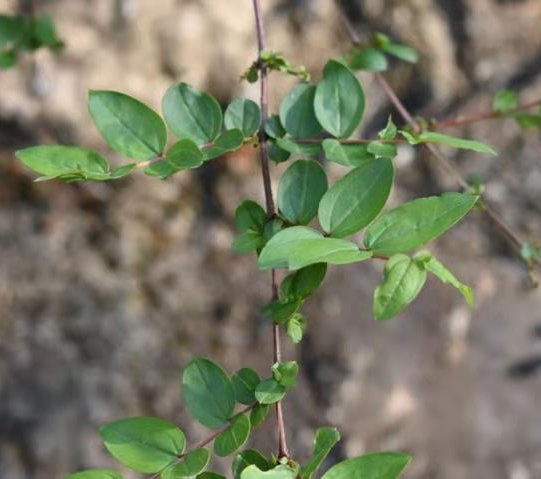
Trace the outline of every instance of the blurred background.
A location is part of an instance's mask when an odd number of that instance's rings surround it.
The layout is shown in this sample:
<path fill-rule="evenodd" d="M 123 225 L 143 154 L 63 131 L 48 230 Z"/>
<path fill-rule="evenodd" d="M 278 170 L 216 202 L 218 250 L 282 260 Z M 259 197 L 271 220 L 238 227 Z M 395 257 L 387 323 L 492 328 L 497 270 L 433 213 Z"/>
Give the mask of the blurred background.
<path fill-rule="evenodd" d="M 254 256 L 231 253 L 234 210 L 242 198 L 263 199 L 256 152 L 250 147 L 164 182 L 137 173 L 117 182 L 95 184 L 32 183 L 34 176 L 14 159 L 13 150 L 38 143 L 76 144 L 101 150 L 119 164 L 121 160 L 105 148 L 85 108 L 89 88 L 125 91 L 158 109 L 167 86 L 181 80 L 213 93 L 224 106 L 235 96 L 257 97 L 257 86 L 238 81 L 256 55 L 252 8 L 250 0 L 34 0 L 35 12 L 51 14 L 67 47 L 57 56 L 45 50 L 22 57 L 15 69 L 0 71 L 0 477 L 8 479 L 53 479 L 78 469 L 112 465 L 95 431 L 101 423 L 132 415 L 156 415 L 181 423 L 192 444 L 207 433 L 188 418 L 180 399 L 180 372 L 192 356 L 211 356 L 231 372 L 248 365 L 267 375 L 272 351 L 270 326 L 258 310 L 269 299 L 269 276 L 257 271 Z M 336 425 L 344 435 L 329 462 L 366 451 L 390 449 L 410 451 L 416 460 L 405 476 L 410 479 L 539 479 L 541 475 L 541 293 L 529 288 L 524 267 L 502 237 L 480 213 L 474 213 L 429 248 L 476 290 L 476 308 L 471 312 L 455 291 L 431 279 L 417 301 L 396 320 L 378 324 L 371 318 L 371 298 L 382 268 L 373 262 L 332 269 L 322 290 L 308 303 L 309 334 L 297 348 L 285 342 L 285 358 L 301 360 L 301 378 L 295 391 L 284 401 L 289 437 L 296 458 L 307 458 L 316 426 Z M 541 97 L 541 1 L 535 0 L 348 0 L 343 3 L 361 35 L 381 31 L 420 50 L 419 65 L 396 64 L 387 77 L 410 109 L 427 117 L 445 118 L 490 110 L 492 93 L 503 87 L 517 90 L 525 103 Z M 498 159 L 452 151 L 447 155 L 465 176 L 477 175 L 487 184 L 487 197 L 505 220 L 524 237 L 541 239 L 541 138 L 538 130 L 521 131 L 511 119 L 448 131 L 488 142 L 500 151 Z M 269 48 L 281 51 L 293 62 L 306 65 L 316 80 L 326 59 L 346 51 L 348 41 L 332 0 L 265 0 L 264 6 Z M 429 156 L 405 146 L 397 159 L 398 173 L 391 203 L 458 188 Z M 369 100 L 361 135 L 373 136 L 394 110 L 371 75 L 360 74 Z M 271 74 L 272 110 L 294 80 Z M 272 426 L 257 430 L 253 443 L 271 452 L 276 445 Z M 0 0 L 0 13 L 14 13 L 28 8 L 28 1 Z M 326 165 L 331 178 L 343 172 L 338 165 Z M 272 170 L 277 179 L 283 165 Z"/>

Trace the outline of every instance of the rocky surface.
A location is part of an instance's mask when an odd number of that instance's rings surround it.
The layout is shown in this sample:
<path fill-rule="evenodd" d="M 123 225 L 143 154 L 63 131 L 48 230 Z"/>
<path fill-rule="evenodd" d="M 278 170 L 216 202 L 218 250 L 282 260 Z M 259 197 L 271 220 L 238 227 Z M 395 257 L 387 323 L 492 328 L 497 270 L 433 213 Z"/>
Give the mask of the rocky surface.
<path fill-rule="evenodd" d="M 179 398 L 180 368 L 194 355 L 209 355 L 231 370 L 250 364 L 264 374 L 271 356 L 270 328 L 257 311 L 268 298 L 269 278 L 256 271 L 253 257 L 233 255 L 229 249 L 234 232 L 232 214 L 241 197 L 262 198 L 257 161 L 251 148 L 165 182 L 137 175 L 113 184 L 32 184 L 32 175 L 13 160 L 13 149 L 39 142 L 73 142 L 105 151 L 85 109 L 88 88 L 123 90 L 157 107 L 166 88 L 179 78 L 213 92 L 224 104 L 234 96 L 257 96 L 257 90 L 238 81 L 239 74 L 252 62 L 255 50 L 251 6 L 249 0 L 91 0 L 34 2 L 54 17 L 68 48 L 57 58 L 44 51 L 23 60 L 17 69 L 0 73 L 0 476 L 11 479 L 53 479 L 73 470 L 110 464 L 95 431 L 100 423 L 129 415 L 158 415 L 180 422 L 194 442 L 206 433 L 187 418 Z M 539 291 L 527 290 L 525 272 L 507 245 L 480 214 L 475 214 L 430 248 L 476 288 L 477 307 L 469 312 L 455 292 L 432 280 L 415 304 L 397 320 L 377 325 L 370 317 L 371 294 L 381 275 L 381 265 L 369 263 L 332 270 L 326 284 L 308 306 L 310 333 L 300 347 L 285 346 L 287 356 L 304 362 L 300 384 L 285 404 L 290 440 L 299 458 L 308 454 L 314 428 L 321 424 L 337 424 L 344 436 L 331 461 L 364 451 L 390 448 L 411 451 L 415 457 L 408 479 L 533 479 L 541 477 L 541 384 L 538 372 L 541 354 L 541 299 Z M 541 96 L 541 3 L 537 0 L 508 1 L 500 0 L 350 0 L 346 5 L 361 34 L 381 30 L 418 48 L 423 58 L 418 67 L 396 66 L 388 76 L 410 108 L 426 116 L 442 117 L 488 109 L 492 92 L 504 86 L 519 90 L 524 101 Z M 510 121 L 484 123 L 455 132 L 491 142 L 502 154 L 496 159 L 450 152 L 449 156 L 466 176 L 477 172 L 487 181 L 487 194 L 501 215 L 525 237 L 541 237 L 540 135 L 535 131 L 522 132 Z M 265 1 L 269 45 L 319 75 L 323 59 L 341 52 L 348 41 L 330 0 Z M 458 187 L 433 160 L 405 149 L 400 152 L 398 182 L 392 202 Z M 363 134 L 373 135 L 392 109 L 370 75 L 360 75 L 370 101 Z M 273 107 L 292 81 L 272 75 Z M 261 447 L 274 447 L 273 428 L 263 428 L 254 439 Z M 0 12 L 18 8 L 14 1 L 0 0 Z"/>

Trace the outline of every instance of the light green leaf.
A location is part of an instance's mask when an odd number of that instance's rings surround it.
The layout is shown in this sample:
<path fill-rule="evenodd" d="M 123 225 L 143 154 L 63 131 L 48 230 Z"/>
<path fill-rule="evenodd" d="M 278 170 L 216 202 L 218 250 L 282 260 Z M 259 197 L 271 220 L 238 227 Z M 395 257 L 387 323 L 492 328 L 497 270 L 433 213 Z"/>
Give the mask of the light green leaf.
<path fill-rule="evenodd" d="M 190 139 L 199 144 L 205 144 L 214 142 L 220 133 L 222 125 L 222 112 L 220 106 L 214 97 L 191 86 L 185 83 L 180 83 L 170 87 L 167 91 L 162 102 L 162 108 L 166 122 L 170 129 L 181 139 Z"/>
<path fill-rule="evenodd" d="M 248 230 L 240 234 L 235 237 L 232 246 L 232 250 L 237 253 L 247 253 L 261 249 L 266 243 L 266 238 L 259 232 L 251 230 Z"/>
<path fill-rule="evenodd" d="M 318 238 L 301 240 L 292 245 L 288 258 L 289 268 L 293 270 L 302 268 L 317 263 L 325 263 L 337 265 L 348 264 L 363 261 L 370 258 L 373 252 L 367 251 L 360 251 L 357 245 L 351 242 L 345 240 L 333 238 Z"/>
<path fill-rule="evenodd" d="M 388 121 L 386 126 L 383 130 L 379 132 L 378 136 L 383 140 L 394 140 L 398 132 L 397 128 L 393 121 L 391 116 L 389 116 Z"/>
<path fill-rule="evenodd" d="M 364 237 L 364 243 L 367 248 L 379 254 L 392 254 L 405 252 L 425 244 L 429 241 L 439 236 L 456 224 L 460 219 L 468 213 L 478 200 L 478 196 L 462 193 L 446 193 L 441 196 L 436 196 L 418 199 L 401 205 L 380 216 L 367 230 Z"/>
<path fill-rule="evenodd" d="M 214 472 L 204 472 L 198 475 L 197 475 L 196 479 L 226 479 L 225 476 L 222 475 Z"/>
<path fill-rule="evenodd" d="M 325 276 L 327 269 L 325 262 L 308 266 L 288 275 L 282 282 L 280 286 L 280 293 L 281 299 L 288 301 L 294 301 L 303 300 L 310 296 L 321 284 Z"/>
<path fill-rule="evenodd" d="M 238 454 L 233 462 L 232 466 L 232 470 L 234 479 L 239 479 L 243 470 L 252 465 L 256 466 L 262 471 L 270 469 L 269 463 L 265 457 L 258 451 L 254 449 L 248 449 L 243 451 Z M 264 406 L 268 409 L 267 405 Z"/>
<path fill-rule="evenodd" d="M 118 179 L 128 175 L 130 173 L 137 167 L 137 163 L 130 163 L 132 164 L 127 164 L 114 169 L 111 173 L 110 175 L 111 179 Z"/>
<path fill-rule="evenodd" d="M 204 155 L 196 144 L 192 140 L 186 139 L 177 141 L 167 152 L 166 160 L 178 170 L 183 169 L 196 168 L 202 165 L 204 159 Z"/>
<path fill-rule="evenodd" d="M 417 297 L 426 281 L 426 271 L 416 262 L 407 256 L 399 254 L 391 257 L 386 263 L 384 273 L 384 280 L 376 289 L 374 295 L 374 305 L 373 307 L 375 319 L 380 320 L 390 319 L 398 314 Z"/>
<path fill-rule="evenodd" d="M 250 421 L 253 429 L 258 426 L 266 419 L 269 411 L 269 405 L 265 404 L 257 404 L 252 410 L 250 416 Z"/>
<path fill-rule="evenodd" d="M 515 92 L 508 90 L 500 90 L 494 95 L 493 100 L 493 107 L 494 111 L 502 113 L 514 108 L 518 106 L 518 96 Z"/>
<path fill-rule="evenodd" d="M 375 156 L 379 158 L 387 158 L 391 159 L 396 157 L 397 153 L 397 147 L 395 144 L 381 141 L 371 141 L 367 146 L 367 151 Z"/>
<path fill-rule="evenodd" d="M 320 144 L 313 144 L 297 143 L 289 138 L 276 138 L 276 145 L 280 148 L 290 153 L 295 154 L 311 156 L 316 156 L 321 152 L 321 148 Z"/>
<path fill-rule="evenodd" d="M 405 45 L 399 44 L 388 43 L 380 47 L 382 51 L 399 59 L 411 63 L 417 63 L 419 58 L 418 52 L 411 47 Z"/>
<path fill-rule="evenodd" d="M 271 404 L 275 403 L 279 401 L 285 396 L 286 392 L 286 388 L 272 378 L 261 381 L 256 388 L 255 395 L 258 402 L 262 404 Z"/>
<path fill-rule="evenodd" d="M 246 138 L 255 135 L 259 129 L 261 122 L 261 112 L 259 106 L 253 101 L 246 99 L 235 99 L 230 103 L 225 112 L 224 119 L 225 128 L 229 130 L 234 129 L 239 129 Z"/>
<path fill-rule="evenodd" d="M 261 380 L 257 372 L 249 368 L 242 368 L 233 375 L 232 380 L 235 389 L 236 401 L 245 405 L 249 405 L 255 402 L 255 389 Z"/>
<path fill-rule="evenodd" d="M 322 128 L 317 119 L 314 110 L 314 98 L 317 87 L 305 83 L 301 83 L 292 88 L 285 96 L 280 107 L 280 121 L 287 133 L 296 138 L 314 138 L 322 132 Z"/>
<path fill-rule="evenodd" d="M 331 59 L 326 65 L 323 72 L 323 78 L 317 86 L 314 101 L 315 114 L 322 127 L 334 136 L 340 138 L 348 138 L 358 127 L 365 109 L 365 97 L 362 87 L 355 75 L 343 64 Z"/>
<path fill-rule="evenodd" d="M 129 468 L 142 473 L 154 473 L 160 471 L 174 461 L 184 451 L 186 440 L 183 432 L 173 423 L 160 419 L 148 417 L 134 417 L 113 422 L 100 427 L 99 433 L 107 449 L 114 458 Z"/>
<path fill-rule="evenodd" d="M 161 479 L 172 479 L 191 478 L 202 472 L 207 466 L 211 458 L 211 454 L 209 450 L 205 448 L 201 448 L 192 451 L 185 455 L 180 461 L 164 470 L 161 474 Z"/>
<path fill-rule="evenodd" d="M 326 427 L 317 429 L 314 441 L 314 446 L 312 456 L 307 465 L 301 468 L 300 473 L 301 479 L 310 479 L 319 468 L 332 449 L 340 439 L 340 434 L 336 428 Z"/>
<path fill-rule="evenodd" d="M 484 143 L 477 141 L 454 137 L 440 133 L 424 131 L 417 136 L 418 143 L 431 143 L 444 145 L 459 149 L 464 149 L 486 154 L 497 155 L 496 150 Z"/>
<path fill-rule="evenodd" d="M 376 159 L 367 161 L 340 179 L 325 193 L 319 205 L 318 217 L 323 230 L 335 237 L 343 237 L 348 236 L 360 230 L 372 221 L 384 206 L 390 194 L 394 173 L 392 161 L 386 159 Z"/>
<path fill-rule="evenodd" d="M 323 169 L 317 162 L 310 160 L 299 160 L 291 164 L 283 174 L 280 180 L 277 199 L 279 211 L 286 220 L 293 224 L 297 224 L 306 225 L 314 218 L 317 213 L 319 202 L 321 198 L 327 190 L 328 185 L 326 175 Z"/>
<path fill-rule="evenodd" d="M 64 479 L 122 479 L 121 474 L 113 470 L 105 469 L 92 469 L 78 472 L 64 476 Z"/>
<path fill-rule="evenodd" d="M 337 139 L 325 139 L 322 144 L 326 159 L 333 162 L 341 164 L 348 167 L 357 167 L 369 160 L 374 159 L 374 155 L 368 152 L 368 144 L 341 144 Z"/>
<path fill-rule="evenodd" d="M 288 361 L 286 362 L 278 362 L 272 365 L 272 374 L 274 379 L 280 384 L 287 389 L 295 386 L 299 368 L 297 361 Z"/>
<path fill-rule="evenodd" d="M 370 47 L 362 50 L 356 51 L 349 57 L 349 67 L 353 70 L 357 70 L 379 72 L 387 70 L 388 66 L 388 61 L 385 55 L 375 48 Z"/>
<path fill-rule="evenodd" d="M 146 161 L 160 155 L 164 150 L 167 140 L 166 127 L 158 114 L 141 102 L 131 97 L 121 93 L 112 91 L 90 91 L 89 95 L 88 106 L 91 115 L 97 128 L 109 146 L 116 151 L 129 157 L 141 161 Z"/>
<path fill-rule="evenodd" d="M 157 177 L 164 180 L 176 173 L 180 170 L 164 159 L 160 161 L 156 162 L 144 169 L 144 173 L 149 176 Z"/>
<path fill-rule="evenodd" d="M 377 453 L 373 453 L 344 461 L 334 466 L 323 475 L 321 479 L 397 479 L 408 465 L 411 461 L 411 457 L 407 454 L 392 452 L 381 452 Z"/>
<path fill-rule="evenodd" d="M 240 414 L 231 419 L 230 426 L 217 437 L 214 442 L 214 451 L 216 455 L 224 457 L 230 455 L 244 445 L 248 439 L 251 431 L 250 418 L 245 414 Z"/>
<path fill-rule="evenodd" d="M 265 471 L 261 471 L 257 466 L 252 465 L 245 468 L 241 474 L 240 479 L 296 479 L 296 471 L 288 466 L 286 465 L 280 465 L 270 470 Z"/>
<path fill-rule="evenodd" d="M 294 313 L 289 319 L 286 324 L 286 333 L 293 343 L 299 343 L 302 339 L 307 327 L 307 323 L 306 319 L 303 315 L 299 313 Z"/>
<path fill-rule="evenodd" d="M 227 153 L 238 150 L 244 144 L 244 136 L 240 130 L 236 129 L 232 129 L 225 132 L 219 136 L 213 144 L 203 146 L 203 152 L 205 156 L 205 161 L 207 161 L 222 156 Z"/>
<path fill-rule="evenodd" d="M 198 358 L 191 361 L 183 371 L 183 398 L 191 415 L 202 424 L 212 429 L 217 429 L 227 423 L 234 409 L 236 401 L 234 388 L 232 382 L 222 368 L 210 360 L 202 358 Z"/>
<path fill-rule="evenodd" d="M 427 252 L 421 252 L 416 254 L 413 259 L 422 267 L 436 276 L 445 284 L 449 284 L 459 290 L 470 307 L 473 306 L 474 300 L 473 290 L 468 286 L 460 282 L 448 268 L 436 258 Z"/>

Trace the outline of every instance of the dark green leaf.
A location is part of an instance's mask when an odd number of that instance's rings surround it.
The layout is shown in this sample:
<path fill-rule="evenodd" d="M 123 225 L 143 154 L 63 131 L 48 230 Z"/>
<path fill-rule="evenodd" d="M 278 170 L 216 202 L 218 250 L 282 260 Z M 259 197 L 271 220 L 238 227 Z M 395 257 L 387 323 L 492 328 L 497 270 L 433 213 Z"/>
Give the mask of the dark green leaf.
<path fill-rule="evenodd" d="M 234 479 L 239 479 L 241 475 L 242 471 L 251 465 L 255 465 L 262 471 L 270 469 L 269 463 L 265 457 L 259 451 L 252 449 L 248 449 L 238 454 L 233 462 L 232 466 L 232 470 Z M 268 409 L 268 406 L 264 406 Z"/>
<path fill-rule="evenodd" d="M 321 284 L 325 276 L 327 269 L 327 265 L 324 263 L 319 263 L 301 269 L 287 276 L 281 283 L 280 288 L 281 298 L 287 301 L 291 301 L 302 300 L 310 296 Z"/>
<path fill-rule="evenodd" d="M 164 470 L 161 474 L 161 479 L 177 479 L 193 477 L 202 472 L 207 466 L 211 458 L 211 454 L 209 450 L 205 448 L 201 448 L 192 451 L 185 455 L 180 461 Z"/>
<path fill-rule="evenodd" d="M 341 144 L 337 139 L 325 139 L 322 144 L 327 160 L 341 164 L 348 167 L 357 167 L 369 160 L 374 159 L 374 155 L 368 152 L 368 144 Z"/>
<path fill-rule="evenodd" d="M 273 300 L 262 308 L 262 314 L 267 317 L 271 317 L 273 321 L 278 324 L 282 324 L 290 320 L 290 319 L 298 310 L 302 306 L 303 300 L 281 301 Z"/>
<path fill-rule="evenodd" d="M 373 48 L 367 48 L 362 50 L 353 52 L 349 59 L 349 67 L 353 70 L 372 71 L 379 72 L 387 70 L 388 66 L 388 62 L 386 56 L 377 49 Z"/>
<path fill-rule="evenodd" d="M 218 103 L 214 97 L 191 86 L 185 83 L 181 83 L 172 86 L 167 91 L 163 99 L 162 106 L 165 119 L 170 129 L 181 139 L 187 138 L 192 140 L 198 144 L 205 144 L 214 142 L 220 133 L 222 125 L 222 112 Z"/>
<path fill-rule="evenodd" d="M 286 161 L 290 158 L 291 154 L 290 152 L 283 149 L 279 147 L 276 143 L 271 141 L 268 146 L 269 157 L 273 162 L 277 163 L 281 163 Z"/>
<path fill-rule="evenodd" d="M 295 386 L 299 368 L 297 361 L 288 361 L 286 362 L 279 362 L 275 363 L 272 367 L 272 371 L 273 377 L 278 383 L 287 389 Z"/>
<path fill-rule="evenodd" d="M 122 475 L 113 470 L 105 469 L 94 469 L 92 470 L 88 470 L 82 471 L 67 475 L 62 479 L 122 479 Z"/>
<path fill-rule="evenodd" d="M 198 146 L 192 141 L 188 139 L 183 139 L 178 141 L 171 147 L 167 153 L 166 159 L 176 170 L 194 168 L 199 167 L 203 162 L 205 158 Z"/>
<path fill-rule="evenodd" d="M 317 162 L 310 160 L 298 160 L 292 164 L 284 173 L 281 178 L 278 190 L 278 195 L 277 199 L 279 211 L 286 220 L 291 223 L 304 225 L 309 223 L 313 219 L 317 213 L 319 201 L 327 189 L 328 185 L 326 175 L 322 168 Z"/>
<path fill-rule="evenodd" d="M 287 132 L 294 138 L 314 138 L 322 132 L 322 127 L 318 122 L 314 110 L 314 98 L 317 87 L 303 83 L 297 85 L 291 90 L 285 96 L 280 107 L 280 119 L 281 123 Z"/>
<path fill-rule="evenodd" d="M 235 390 L 236 400 L 242 404 L 249 405 L 255 402 L 255 389 L 261 380 L 257 372 L 249 368 L 242 368 L 233 375 L 232 380 Z"/>
<path fill-rule="evenodd" d="M 222 457 L 227 456 L 233 453 L 245 444 L 249 437 L 251 429 L 250 418 L 245 414 L 239 414 L 230 420 L 230 426 L 217 437 L 214 442 L 214 450 L 215 454 Z"/>
<path fill-rule="evenodd" d="M 222 368 L 210 360 L 202 358 L 198 358 L 191 361 L 183 371 L 183 398 L 191 415 L 202 424 L 212 429 L 217 429 L 227 423 L 233 411 L 236 402 L 233 384 Z"/>
<path fill-rule="evenodd" d="M 264 230 L 264 235 L 267 240 L 271 239 L 272 237 L 286 227 L 284 223 L 281 219 L 277 218 L 274 219 L 266 223 Z"/>
<path fill-rule="evenodd" d="M 493 102 L 493 107 L 494 111 L 501 112 L 505 112 L 508 110 L 515 108 L 518 104 L 518 96 L 515 92 L 508 90 L 500 90 L 494 95 Z"/>
<path fill-rule="evenodd" d="M 366 231 L 364 241 L 366 247 L 380 254 L 392 254 L 405 252 L 420 246 L 439 236 L 457 223 L 474 205 L 479 197 L 463 193 L 446 193 L 441 196 L 437 196 L 418 199 L 401 205 L 380 216 Z"/>
<path fill-rule="evenodd" d="M 375 319 L 380 320 L 390 319 L 398 314 L 417 297 L 425 283 L 426 279 L 426 270 L 422 268 L 419 264 L 407 256 L 399 254 L 391 257 L 386 263 L 384 273 L 384 280 L 376 289 L 374 295 L 374 305 L 373 307 Z"/>
<path fill-rule="evenodd" d="M 320 144 L 315 144 L 297 143 L 289 138 L 277 138 L 276 141 L 276 145 L 281 149 L 293 154 L 305 155 L 310 156 L 316 156 L 321 152 L 321 148 Z"/>
<path fill-rule="evenodd" d="M 202 147 L 205 157 L 205 161 L 207 161 L 221 156 L 225 154 L 240 149 L 244 142 L 244 136 L 240 130 L 234 129 L 225 132 L 217 138 L 217 140 L 211 145 Z"/>
<path fill-rule="evenodd" d="M 247 230 L 240 234 L 235 237 L 232 246 L 232 250 L 237 253 L 247 253 L 261 249 L 266 243 L 266 239 L 263 234 L 257 231 Z"/>
<path fill-rule="evenodd" d="M 520 127 L 524 129 L 529 128 L 541 128 L 541 114 L 533 114 L 517 113 L 514 117 L 518 123 Z"/>
<path fill-rule="evenodd" d="M 225 476 L 222 475 L 214 472 L 204 472 L 198 475 L 197 475 L 196 479 L 226 479 Z"/>
<path fill-rule="evenodd" d="M 51 18 L 47 15 L 43 15 L 35 20 L 34 19 L 33 30 L 33 35 L 36 41 L 39 46 L 45 46 L 55 50 L 62 48 L 64 45 L 57 34 L 55 26 Z"/>
<path fill-rule="evenodd" d="M 24 28 L 24 22 L 22 18 L 18 16 L 6 15 L 0 15 L 0 47 L 4 47 L 8 44 L 12 44 L 16 42 L 20 39 L 23 34 Z"/>
<path fill-rule="evenodd" d="M 17 60 L 17 53 L 15 50 L 5 51 L 1 51 L 0 49 L 0 69 L 7 69 L 12 67 L 16 64 Z"/>
<path fill-rule="evenodd" d="M 408 465 L 411 461 L 411 456 L 402 453 L 390 452 L 381 452 L 368 454 L 354 459 L 349 459 L 338 464 L 327 471 L 322 477 L 322 479 L 397 479 Z"/>
<path fill-rule="evenodd" d="M 267 212 L 256 202 L 251 200 L 244 200 L 235 212 L 235 221 L 238 229 L 242 231 L 250 230 L 262 232 L 268 220 Z"/>
<path fill-rule="evenodd" d="M 131 469 L 144 473 L 154 473 L 160 471 L 176 460 L 177 456 L 183 452 L 185 447 L 185 435 L 174 423 L 160 419 L 148 417 L 135 417 L 119 420 L 102 426 L 99 431 L 101 437 L 106 447 L 113 457 Z"/>
<path fill-rule="evenodd" d="M 256 389 L 255 395 L 258 402 L 262 404 L 271 404 L 275 403 L 279 401 L 285 396 L 286 392 L 286 388 L 279 383 L 273 378 L 269 378 L 259 383 Z"/>
<path fill-rule="evenodd" d="M 273 115 L 269 117 L 265 126 L 265 131 L 268 136 L 275 139 L 282 137 L 286 135 L 286 131 L 281 123 L 279 115 Z"/>
<path fill-rule="evenodd" d="M 406 45 L 389 43 L 381 46 L 381 50 L 388 54 L 393 56 L 401 60 L 411 63 L 417 63 L 419 58 L 418 52 L 414 49 Z"/>
<path fill-rule="evenodd" d="M 378 214 L 384 206 L 390 194 L 394 174 L 392 161 L 386 159 L 375 159 L 364 162 L 360 167 L 353 170 L 335 183 L 325 194 L 320 202 L 318 215 L 320 223 L 323 229 L 334 237 L 343 237 L 348 236 L 360 230 L 371 222 Z"/>
<path fill-rule="evenodd" d="M 269 405 L 265 404 L 257 404 L 252 410 L 250 416 L 250 421 L 253 429 L 258 426 L 266 419 L 269 411 Z"/>
<path fill-rule="evenodd" d="M 112 91 L 90 91 L 88 105 L 90 113 L 98 130 L 111 148 L 131 158 L 141 161 L 149 160 L 161 154 L 167 142 L 167 135 L 165 126 L 159 115 L 140 101 L 121 93 Z"/>
<path fill-rule="evenodd" d="M 176 173 L 180 170 L 172 165 L 172 164 L 165 160 L 160 161 L 156 162 L 149 166 L 150 167 L 145 168 L 144 173 L 149 176 L 157 177 L 164 180 Z"/>
<path fill-rule="evenodd" d="M 361 86 L 355 75 L 343 64 L 331 59 L 326 65 L 323 72 L 323 79 L 317 86 L 314 102 L 315 115 L 323 128 L 334 136 L 340 138 L 348 138 L 358 127 L 365 109 L 365 97 Z"/>
<path fill-rule="evenodd" d="M 301 479 L 310 479 L 315 472 L 319 469 L 323 462 L 337 442 L 340 440 L 340 434 L 336 428 L 326 427 L 317 429 L 314 441 L 314 446 L 312 456 L 307 465 L 301 468 L 300 473 Z"/>
<path fill-rule="evenodd" d="M 225 111 L 224 122 L 225 128 L 229 130 L 234 129 L 240 130 L 245 137 L 249 137 L 255 135 L 259 128 L 261 123 L 261 112 L 259 106 L 253 101 L 246 99 L 235 99 L 230 104 Z"/>

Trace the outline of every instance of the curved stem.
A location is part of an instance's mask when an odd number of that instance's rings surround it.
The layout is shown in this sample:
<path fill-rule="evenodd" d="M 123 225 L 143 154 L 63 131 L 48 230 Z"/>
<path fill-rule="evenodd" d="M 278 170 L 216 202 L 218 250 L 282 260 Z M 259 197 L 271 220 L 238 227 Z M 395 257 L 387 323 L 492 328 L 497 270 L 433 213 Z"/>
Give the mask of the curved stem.
<path fill-rule="evenodd" d="M 262 121 L 259 136 L 260 143 L 259 148 L 260 159 L 267 213 L 269 217 L 274 217 L 276 213 L 273 197 L 269 166 L 268 146 L 267 139 L 264 129 L 268 118 L 268 93 L 267 70 L 265 64 L 261 60 L 261 54 L 265 49 L 265 35 L 262 15 L 261 0 L 253 0 L 253 6 L 256 26 L 258 49 L 258 67 L 260 79 L 260 104 Z M 276 424 L 278 439 L 278 458 L 289 457 L 289 453 L 286 436 L 285 427 L 285 423 L 283 414 L 282 403 L 278 402 L 275 406 L 276 418 Z M 274 352 L 273 357 L 274 362 L 281 361 L 280 334 L 279 325 L 273 325 L 273 348 Z M 275 270 L 272 270 L 272 277 L 271 281 L 272 289 L 272 300 L 278 299 L 278 289 Z"/>

